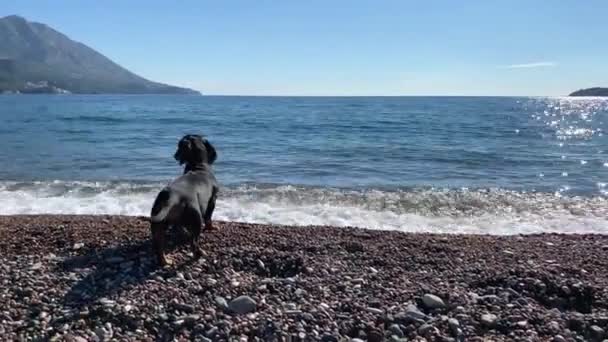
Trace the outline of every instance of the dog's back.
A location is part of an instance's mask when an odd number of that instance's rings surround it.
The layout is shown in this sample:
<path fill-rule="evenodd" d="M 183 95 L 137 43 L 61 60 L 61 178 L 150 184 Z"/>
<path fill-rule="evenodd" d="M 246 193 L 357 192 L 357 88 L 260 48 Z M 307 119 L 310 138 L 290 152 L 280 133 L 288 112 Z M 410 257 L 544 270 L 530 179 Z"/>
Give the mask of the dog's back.
<path fill-rule="evenodd" d="M 151 222 L 173 221 L 173 218 L 178 218 L 181 214 L 186 206 L 200 207 L 200 203 L 206 204 L 209 200 L 217 191 L 217 182 L 213 173 L 209 168 L 198 168 L 200 169 L 191 170 L 176 179 L 165 187 L 157 196 L 154 202 L 151 212 Z"/>

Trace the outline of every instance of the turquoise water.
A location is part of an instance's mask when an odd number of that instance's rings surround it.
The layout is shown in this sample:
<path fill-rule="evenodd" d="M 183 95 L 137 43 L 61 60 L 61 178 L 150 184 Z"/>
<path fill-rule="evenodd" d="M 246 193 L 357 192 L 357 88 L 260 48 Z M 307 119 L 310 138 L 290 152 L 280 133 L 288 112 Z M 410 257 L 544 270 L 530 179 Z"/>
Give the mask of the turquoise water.
<path fill-rule="evenodd" d="M 608 100 L 596 98 L 423 97 L 252 97 L 136 96 L 38 96 L 0 96 L 0 199 L 5 203 L 0 214 L 29 213 L 74 213 L 147 214 L 156 190 L 181 172 L 172 156 L 178 139 L 185 133 L 204 133 L 219 151 L 216 172 L 224 187 L 218 210 L 218 218 L 269 223 L 355 225 L 373 228 L 433 231 L 508 233 L 547 231 L 603 232 L 605 225 L 605 198 L 608 179 L 608 137 L 604 134 L 608 123 Z"/>

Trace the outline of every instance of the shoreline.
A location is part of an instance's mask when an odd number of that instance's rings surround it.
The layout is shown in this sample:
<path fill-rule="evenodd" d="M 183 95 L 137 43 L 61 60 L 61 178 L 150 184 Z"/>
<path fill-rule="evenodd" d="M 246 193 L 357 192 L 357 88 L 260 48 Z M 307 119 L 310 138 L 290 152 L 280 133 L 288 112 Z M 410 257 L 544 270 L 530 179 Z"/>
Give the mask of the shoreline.
<path fill-rule="evenodd" d="M 508 236 L 416 233 L 335 227 L 295 227 L 217 221 L 218 231 L 202 233 L 201 244 L 204 254 L 202 260 L 192 261 L 185 246 L 179 246 L 170 254 L 175 263 L 167 269 L 158 269 L 153 264 L 149 247 L 149 223 L 142 217 L 99 215 L 0 215 L 0 340 L 11 340 L 28 337 L 77 341 L 92 340 L 155 340 L 229 340 L 247 337 L 251 340 L 313 340 L 332 341 L 358 339 L 372 341 L 408 339 L 433 341 L 534 340 L 548 341 L 603 340 L 608 325 L 608 235 L 550 233 Z"/>

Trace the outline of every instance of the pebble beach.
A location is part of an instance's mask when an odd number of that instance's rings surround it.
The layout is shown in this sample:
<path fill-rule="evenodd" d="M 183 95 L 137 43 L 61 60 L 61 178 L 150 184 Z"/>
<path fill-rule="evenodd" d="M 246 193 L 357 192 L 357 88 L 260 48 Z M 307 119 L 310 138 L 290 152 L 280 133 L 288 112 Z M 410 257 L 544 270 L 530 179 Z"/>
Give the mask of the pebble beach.
<path fill-rule="evenodd" d="M 148 221 L 143 217 L 111 216 L 1 216 L 0 221 L 0 340 L 73 341 L 526 341 L 601 341 L 608 336 L 608 235 L 564 235 L 550 234 L 514 236 L 420 234 L 333 227 L 295 227 L 224 222 L 217 222 L 217 230 L 202 233 L 203 258 L 194 261 L 183 244 L 183 231 L 170 232 L 172 266 L 162 269 L 155 266 L 150 251 Z"/>

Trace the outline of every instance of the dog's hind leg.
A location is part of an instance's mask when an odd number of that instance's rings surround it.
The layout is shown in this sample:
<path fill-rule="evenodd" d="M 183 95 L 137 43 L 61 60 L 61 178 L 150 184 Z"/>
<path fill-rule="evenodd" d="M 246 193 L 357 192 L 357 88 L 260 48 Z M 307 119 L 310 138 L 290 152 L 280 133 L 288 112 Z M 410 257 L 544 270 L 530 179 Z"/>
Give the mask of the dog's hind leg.
<path fill-rule="evenodd" d="M 212 217 L 215 207 L 216 197 L 217 199 L 218 188 L 214 186 L 213 189 L 212 195 L 209 200 L 206 210 L 204 212 L 204 218 L 205 230 L 214 230 L 214 228 L 212 222 Z"/>
<path fill-rule="evenodd" d="M 170 259 L 166 257 L 165 252 L 166 239 L 165 234 L 167 224 L 163 222 L 152 222 L 151 225 L 152 245 L 158 264 L 163 267 L 172 263 Z"/>
<path fill-rule="evenodd" d="M 201 233 L 202 223 L 202 219 L 201 214 L 198 208 L 194 208 L 190 207 L 185 210 L 184 214 L 187 218 L 187 225 L 190 231 L 191 237 L 190 236 L 191 250 L 196 260 L 202 256 L 202 251 L 199 245 L 199 238 Z"/>

